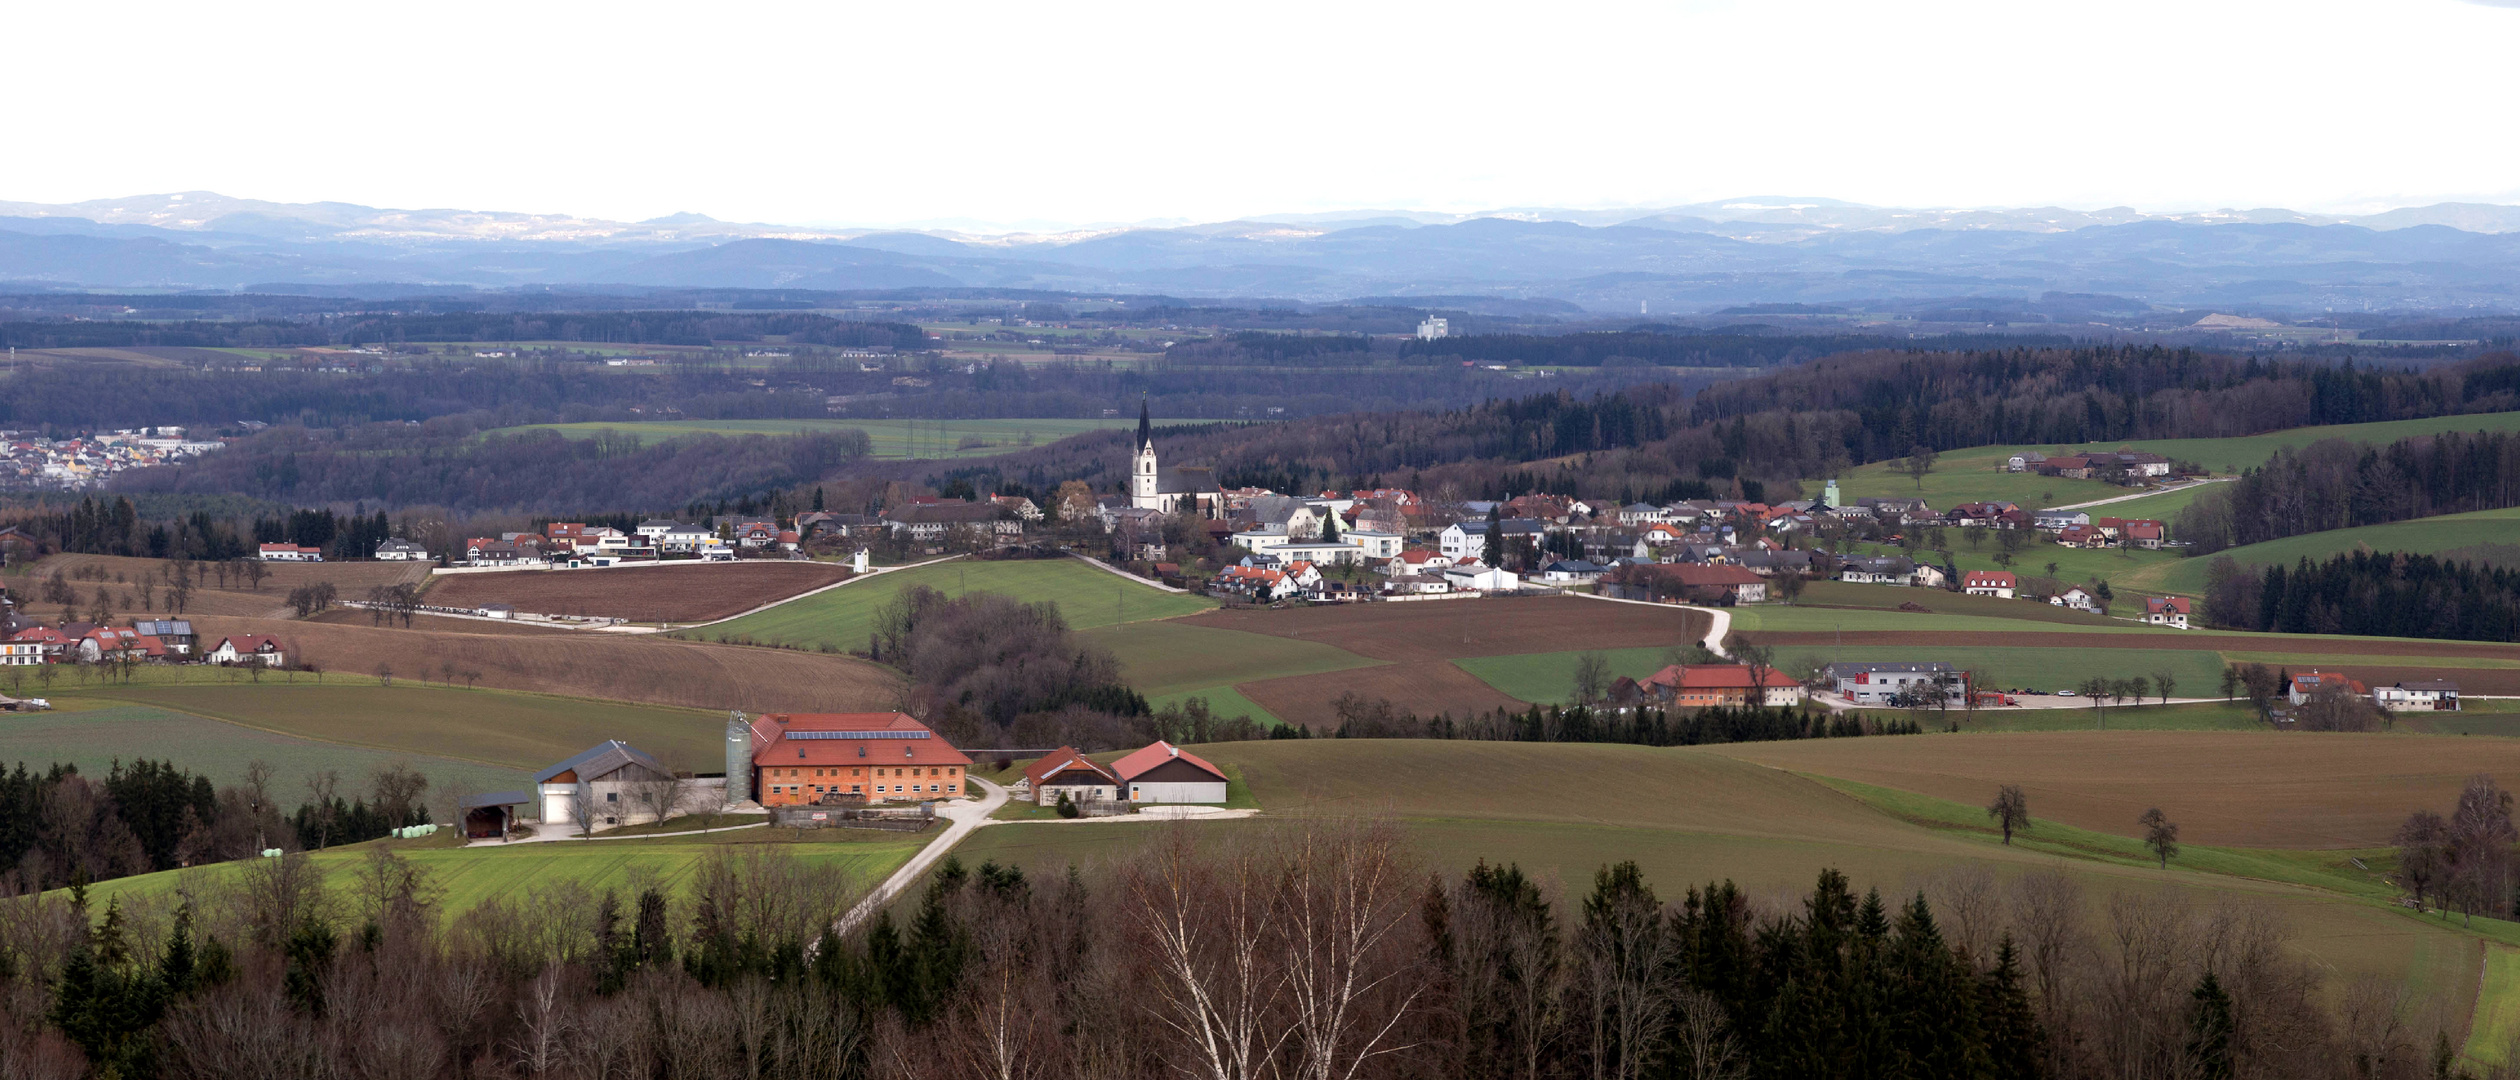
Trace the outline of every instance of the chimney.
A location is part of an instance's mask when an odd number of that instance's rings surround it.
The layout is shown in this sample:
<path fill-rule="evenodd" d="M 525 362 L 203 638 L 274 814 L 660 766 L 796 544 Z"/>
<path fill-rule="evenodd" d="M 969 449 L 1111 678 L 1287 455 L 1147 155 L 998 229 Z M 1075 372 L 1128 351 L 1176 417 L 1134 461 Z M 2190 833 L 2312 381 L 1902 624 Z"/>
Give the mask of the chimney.
<path fill-rule="evenodd" d="M 790 716 L 787 714 L 774 714 L 770 717 L 776 724 L 785 725 L 790 722 Z"/>
<path fill-rule="evenodd" d="M 1179 757 L 1179 749 L 1175 746 L 1168 745 L 1167 746 L 1169 756 L 1175 758 Z"/>

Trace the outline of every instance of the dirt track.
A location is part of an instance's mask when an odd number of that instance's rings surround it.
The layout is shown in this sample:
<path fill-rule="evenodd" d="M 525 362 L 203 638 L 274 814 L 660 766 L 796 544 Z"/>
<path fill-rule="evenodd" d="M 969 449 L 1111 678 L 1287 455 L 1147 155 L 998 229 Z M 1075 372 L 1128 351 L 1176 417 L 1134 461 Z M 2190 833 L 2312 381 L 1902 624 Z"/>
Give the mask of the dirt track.
<path fill-rule="evenodd" d="M 1593 602 L 1566 597 L 1518 598 L 1359 604 L 1277 611 L 1256 609 L 1210 611 L 1178 620 L 1193 624 L 1321 642 L 1372 658 L 1403 662 L 1593 649 L 1666 646 L 1703 639 L 1708 621 L 1704 615 L 1679 609 Z"/>

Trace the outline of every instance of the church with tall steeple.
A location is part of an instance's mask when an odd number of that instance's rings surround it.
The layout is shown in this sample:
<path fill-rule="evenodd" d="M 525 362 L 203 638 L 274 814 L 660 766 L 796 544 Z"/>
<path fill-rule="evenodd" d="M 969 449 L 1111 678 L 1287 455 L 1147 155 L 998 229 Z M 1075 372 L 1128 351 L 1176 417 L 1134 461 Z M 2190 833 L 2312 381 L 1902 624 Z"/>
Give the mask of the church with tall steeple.
<path fill-rule="evenodd" d="M 1133 446 L 1129 490 L 1131 507 L 1167 513 L 1192 513 L 1209 517 L 1217 516 L 1222 510 L 1222 495 L 1210 467 L 1160 467 L 1151 432 L 1151 419 L 1146 399 L 1142 397 L 1140 418 Z"/>

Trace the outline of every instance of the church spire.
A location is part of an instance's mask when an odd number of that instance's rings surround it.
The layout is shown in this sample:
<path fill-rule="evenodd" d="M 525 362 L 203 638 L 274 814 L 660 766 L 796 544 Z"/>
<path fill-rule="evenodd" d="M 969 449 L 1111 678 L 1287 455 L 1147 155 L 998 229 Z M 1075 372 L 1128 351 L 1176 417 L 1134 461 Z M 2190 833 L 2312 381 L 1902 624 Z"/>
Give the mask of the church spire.
<path fill-rule="evenodd" d="M 1141 450 L 1151 443 L 1151 424 L 1148 409 L 1147 398 L 1142 393 L 1141 402 L 1141 414 L 1139 420 L 1136 443 L 1137 448 Z"/>

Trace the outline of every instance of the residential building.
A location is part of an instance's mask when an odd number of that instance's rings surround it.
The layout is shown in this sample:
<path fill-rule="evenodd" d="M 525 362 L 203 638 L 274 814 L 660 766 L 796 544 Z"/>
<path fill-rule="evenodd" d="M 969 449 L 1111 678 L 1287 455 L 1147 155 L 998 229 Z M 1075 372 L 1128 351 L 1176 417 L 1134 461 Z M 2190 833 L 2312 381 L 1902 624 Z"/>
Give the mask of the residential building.
<path fill-rule="evenodd" d="M 1167 742 L 1159 740 L 1114 762 L 1110 771 L 1118 776 L 1125 786 L 1127 799 L 1134 803 L 1222 804 L 1229 799 L 1229 779 L 1221 769 Z"/>
<path fill-rule="evenodd" d="M 2189 629 L 2192 602 L 2186 597 L 2147 597 L 2145 601 L 2145 621 L 2149 624 Z"/>
<path fill-rule="evenodd" d="M 1619 599 L 1656 600 L 1675 597 L 1693 603 L 1730 605 L 1766 602 L 1769 582 L 1754 571 L 1738 565 L 1672 564 L 1633 564 L 1624 572 L 1615 572 L 1602 580 L 1601 593 Z"/>
<path fill-rule="evenodd" d="M 674 772 L 648 755 L 619 740 L 609 740 L 534 774 L 536 802 L 545 825 L 585 830 L 651 822 L 673 815 L 679 798 Z"/>
<path fill-rule="evenodd" d="M 284 646 L 278 639 L 265 635 L 246 634 L 225 636 L 203 655 L 205 661 L 213 664 L 226 665 L 257 663 L 276 668 L 285 666 L 287 653 Z"/>
<path fill-rule="evenodd" d="M 188 656 L 193 653 L 197 644 L 197 636 L 190 620 L 136 620 L 133 628 L 141 635 L 153 637 L 164 643 L 169 651 L 179 656 Z"/>
<path fill-rule="evenodd" d="M 2008 471 L 2017 473 L 2037 471 L 2047 460 L 2045 455 L 2037 451 L 2024 451 L 2012 455 L 2007 459 L 2006 466 Z"/>
<path fill-rule="evenodd" d="M 2144 550 L 2158 550 L 2166 544 L 2166 527 L 2162 522 L 2151 520 L 2129 520 L 2121 526 L 2121 542 Z"/>
<path fill-rule="evenodd" d="M 258 550 L 258 557 L 264 562 L 323 562 L 321 548 L 287 544 L 260 544 Z"/>
<path fill-rule="evenodd" d="M 2050 597 L 2049 602 L 2053 605 L 2097 614 L 2104 613 L 2100 604 L 2096 597 L 2080 587 L 2069 587 L 2062 592 Z"/>
<path fill-rule="evenodd" d="M 1094 763 L 1072 747 L 1064 746 L 1038 760 L 1025 771 L 1023 782 L 1024 794 L 1038 805 L 1055 805 L 1063 794 L 1073 803 L 1110 802 L 1120 799 L 1122 781 L 1107 767 Z"/>
<path fill-rule="evenodd" d="M 1877 556 L 1847 559 L 1844 563 L 1838 577 L 1841 582 L 1905 586 L 1913 583 L 1917 565 L 1912 560 L 1898 556 Z"/>
<path fill-rule="evenodd" d="M 896 507 L 886 514 L 887 522 L 896 533 L 906 533 L 914 540 L 929 542 L 941 540 L 949 529 L 959 527 L 975 529 L 1002 541 L 1020 538 L 1023 523 L 994 503 L 977 504 L 957 502 Z M 778 530 L 771 529 L 761 542 L 768 544 L 777 543 Z"/>
<path fill-rule="evenodd" d="M 965 791 L 965 774 L 971 760 L 943 738 L 904 713 L 793 714 L 775 713 L 762 716 L 751 725 L 753 788 L 763 806 L 797 805 L 818 802 L 926 801 L 960 796 Z"/>
<path fill-rule="evenodd" d="M 2056 543 L 2062 546 L 2072 548 L 2107 548 L 2110 544 L 2108 537 L 2098 526 L 2090 524 L 2072 524 L 2064 527 L 2058 532 Z"/>
<path fill-rule="evenodd" d="M 374 558 L 381 561 L 425 561 L 429 559 L 429 554 L 424 546 L 408 540 L 390 539 L 378 545 L 374 553 Z"/>
<path fill-rule="evenodd" d="M 26 666 L 47 663 L 47 650 L 43 642 L 14 637 L 5 641 L 0 641 L 0 666 Z"/>
<path fill-rule="evenodd" d="M 1823 677 L 1831 683 L 1839 696 L 1857 704 L 1884 705 L 1921 698 L 1931 703 L 1938 689 L 1943 700 L 1948 705 L 1966 705 L 1966 681 L 1964 675 L 1947 662 L 1843 662 L 1826 665 L 1822 670 Z"/>
<path fill-rule="evenodd" d="M 1484 520 L 1470 520 L 1448 526 L 1438 534 L 1438 550 L 1456 559 L 1471 558 L 1494 562 L 1499 554 L 1486 551 L 1486 532 L 1488 523 Z M 1536 541 L 1547 533 L 1547 523 L 1537 519 L 1509 518 L 1498 521 L 1499 532 L 1509 551 L 1525 539 Z"/>
<path fill-rule="evenodd" d="M 2007 599 L 2014 598 L 2018 587 L 2016 575 L 2007 571 L 1969 571 L 1964 574 L 1964 593 L 1971 595 L 1989 596 Z"/>
<path fill-rule="evenodd" d="M 2287 693 L 2288 700 L 2295 706 L 2304 704 L 2313 696 L 2323 691 L 2339 692 L 2362 697 L 2372 696 L 2369 690 L 2360 682 L 2342 674 L 2312 671 L 2294 675 Z"/>
<path fill-rule="evenodd" d="M 2420 681 L 2403 681 L 2393 685 L 2374 688 L 2373 696 L 2376 704 L 2392 710 L 2460 711 L 2460 688 L 2456 682 L 2441 680 Z"/>
<path fill-rule="evenodd" d="M 1542 581 L 1552 584 L 1587 584 L 1595 582 L 1606 572 L 1606 568 L 1586 560 L 1566 559 L 1552 562 L 1543 567 L 1540 576 Z"/>
<path fill-rule="evenodd" d="M 1423 319 L 1416 329 L 1416 337 L 1422 341 L 1434 341 L 1447 337 L 1449 332 L 1448 319 L 1430 316 Z"/>
<path fill-rule="evenodd" d="M 1522 586 L 1518 576 L 1502 569 L 1473 564 L 1457 565 L 1444 573 L 1450 591 L 1509 592 L 1517 590 Z"/>

